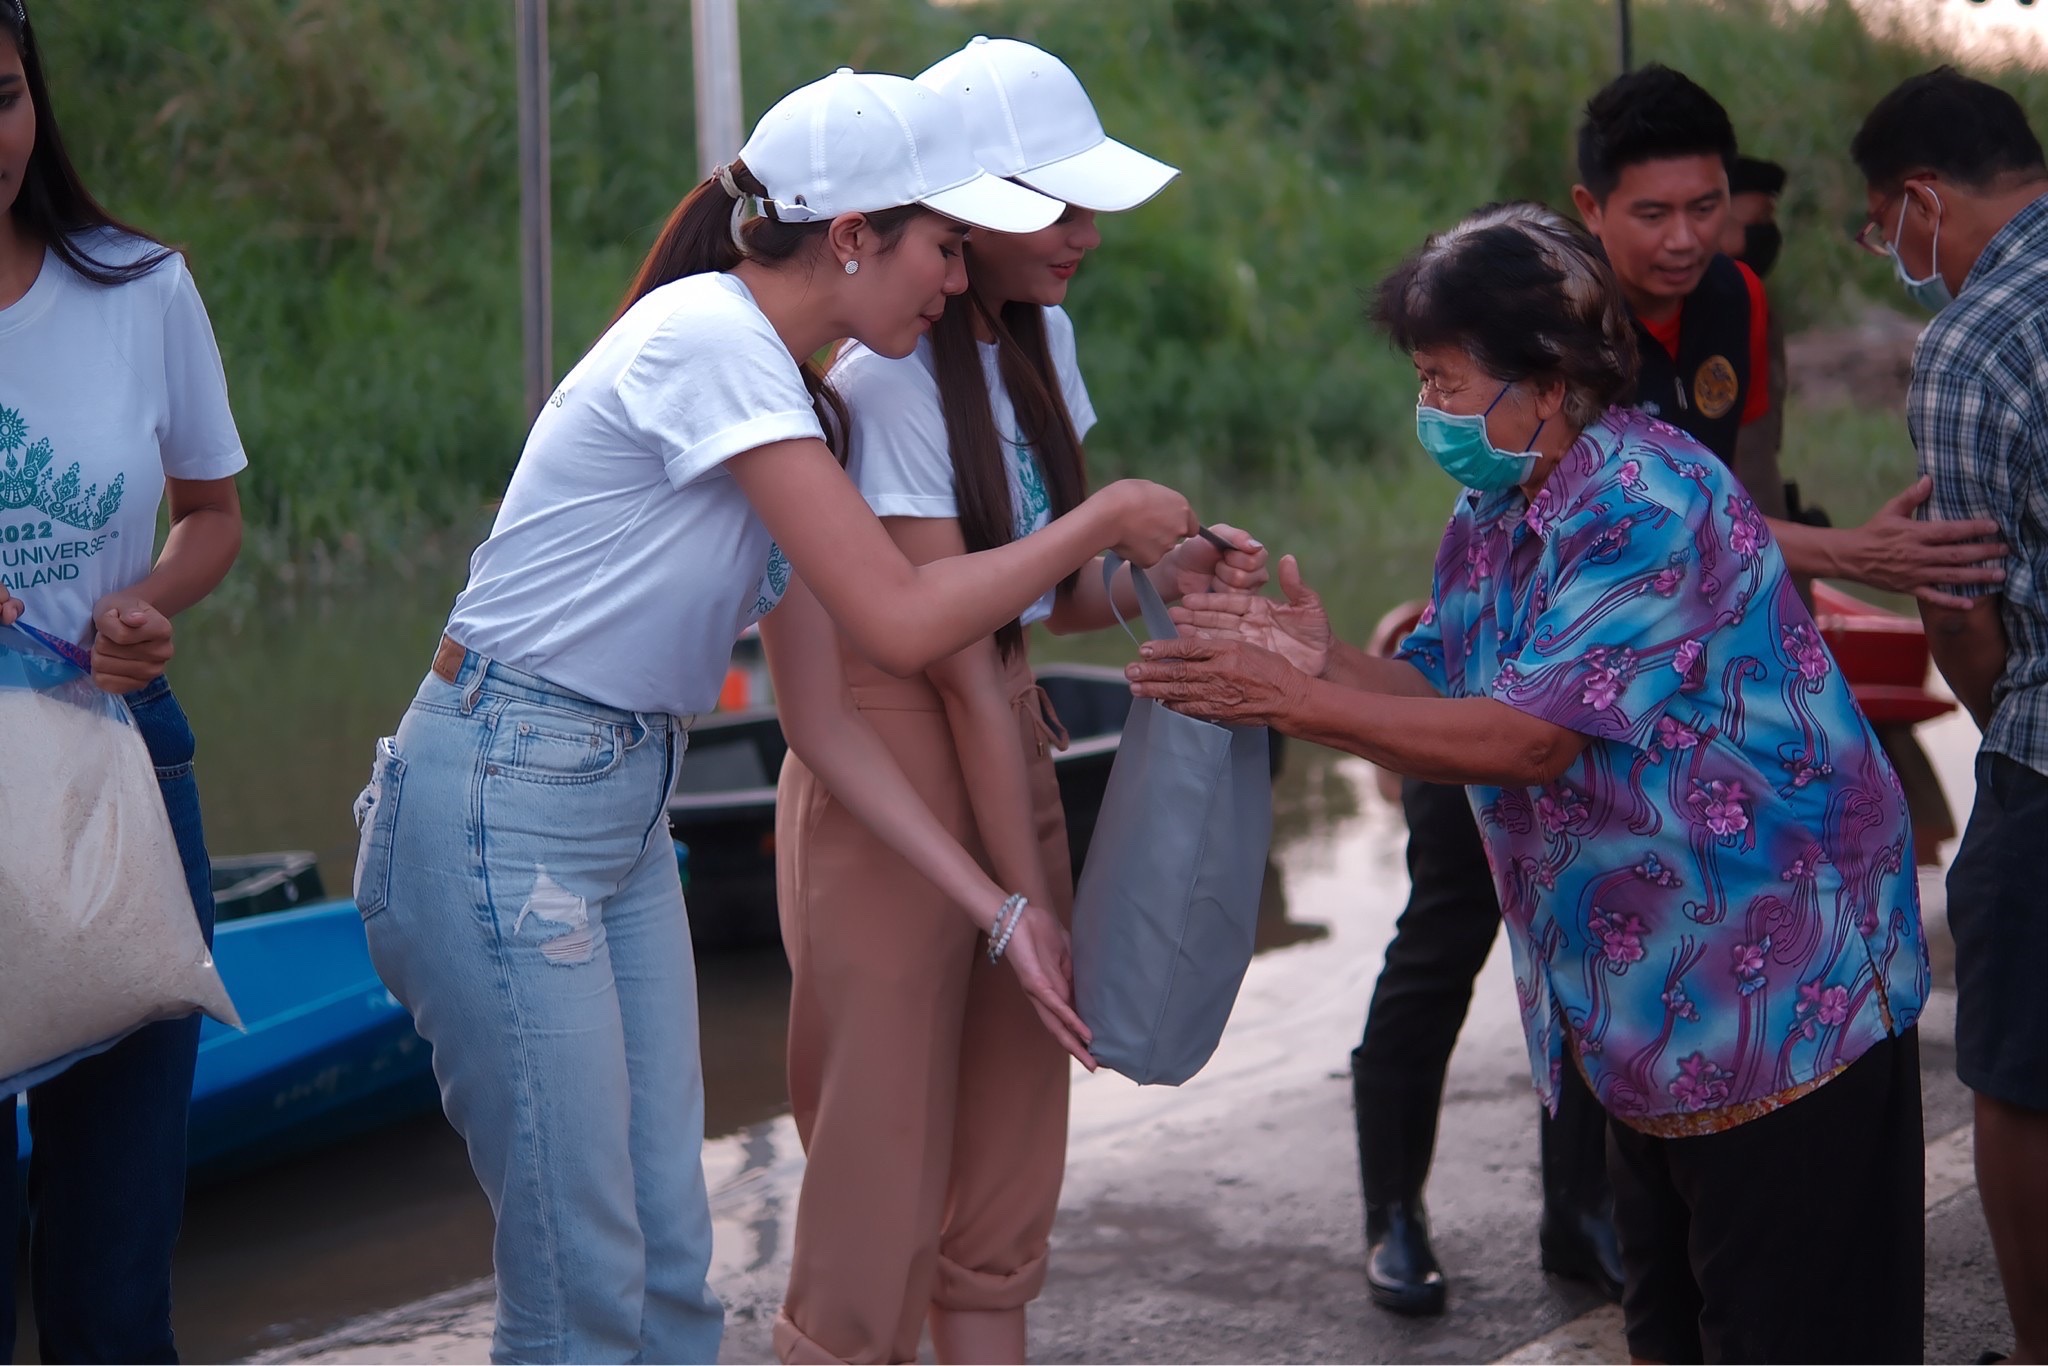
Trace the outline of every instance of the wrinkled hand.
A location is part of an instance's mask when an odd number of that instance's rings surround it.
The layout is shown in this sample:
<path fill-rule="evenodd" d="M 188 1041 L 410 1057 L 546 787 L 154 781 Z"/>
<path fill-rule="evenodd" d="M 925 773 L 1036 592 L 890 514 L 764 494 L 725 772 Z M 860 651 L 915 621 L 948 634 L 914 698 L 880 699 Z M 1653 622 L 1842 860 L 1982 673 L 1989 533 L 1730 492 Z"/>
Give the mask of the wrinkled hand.
<path fill-rule="evenodd" d="M 1200 534 L 1185 540 L 1161 562 L 1166 573 L 1155 577 L 1164 597 L 1177 598 L 1215 591 L 1257 592 L 1269 579 L 1266 547 L 1240 529 L 1223 524 L 1213 524 L 1208 530 L 1236 548 L 1225 553 Z"/>
<path fill-rule="evenodd" d="M 1029 1000 L 1047 1031 L 1091 1072 L 1098 1066 L 1086 1047 L 1091 1034 L 1072 1006 L 1072 964 L 1069 934 L 1052 913 L 1033 902 L 1022 913 L 1002 958 L 1013 968 Z"/>
<path fill-rule="evenodd" d="M 13 597 L 4 586 L 0 586 L 0 626 L 12 626 L 22 614 L 26 604 L 20 599 Z"/>
<path fill-rule="evenodd" d="M 1848 577 L 1871 586 L 1911 595 L 1928 603 L 1967 611 L 1973 601 L 1940 590 L 1947 586 L 2003 583 L 2006 574 L 2002 566 L 1984 562 L 2004 560 L 2010 549 L 2000 541 L 1998 524 L 1990 519 L 1916 521 L 1912 513 L 1932 495 L 1932 479 L 1924 476 L 1888 502 L 1862 526 L 1850 532 L 1855 544 L 1848 557 Z"/>
<path fill-rule="evenodd" d="M 1090 497 L 1089 503 L 1097 503 L 1111 515 L 1114 539 L 1110 546 L 1120 557 L 1144 569 L 1158 563 L 1185 538 L 1194 535 L 1200 525 L 1186 499 L 1173 489 L 1141 479 L 1125 479 L 1107 486 Z"/>
<path fill-rule="evenodd" d="M 1294 556 L 1287 556 L 1280 561 L 1279 579 L 1285 603 L 1251 593 L 1214 592 L 1192 593 L 1170 611 L 1177 625 L 1197 638 L 1237 639 L 1276 654 L 1310 677 L 1321 677 L 1327 666 L 1334 635 L 1319 595 L 1304 583 Z"/>
<path fill-rule="evenodd" d="M 1311 678 L 1279 655 L 1236 639 L 1182 637 L 1176 640 L 1147 642 L 1141 646 L 1141 660 L 1125 669 L 1135 696 L 1160 700 L 1173 709 L 1199 719 L 1219 722 L 1271 724 L 1294 713 L 1306 699 Z"/>
<path fill-rule="evenodd" d="M 162 613 L 135 593 L 123 591 L 100 598 L 93 611 L 92 673 L 95 685 L 108 693 L 123 694 L 139 689 L 162 675 L 173 654 L 172 624 Z"/>

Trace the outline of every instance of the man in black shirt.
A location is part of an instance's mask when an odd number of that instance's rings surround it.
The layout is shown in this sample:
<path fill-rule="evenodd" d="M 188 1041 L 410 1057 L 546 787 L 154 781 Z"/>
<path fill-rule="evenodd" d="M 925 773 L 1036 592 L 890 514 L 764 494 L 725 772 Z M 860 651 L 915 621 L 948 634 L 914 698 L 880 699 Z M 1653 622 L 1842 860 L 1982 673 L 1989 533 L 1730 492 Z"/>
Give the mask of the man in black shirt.
<path fill-rule="evenodd" d="M 1962 600 L 1942 591 L 1944 584 L 1998 582 L 2004 571 L 1984 564 L 1998 529 L 1989 521 L 1927 522 L 1912 517 L 1932 489 L 1924 477 L 1899 494 L 1859 528 L 1815 527 L 1785 519 L 1781 481 L 1743 470 L 1738 437 L 1770 414 L 1768 302 L 1756 273 L 1720 252 L 1730 210 L 1730 171 L 1737 162 L 1735 134 L 1724 109 L 1711 95 L 1677 71 L 1653 64 L 1613 81 L 1590 102 L 1578 139 L 1580 179 L 1571 195 L 1582 218 L 1607 251 L 1637 325 L 1640 367 L 1636 405 L 1688 432 L 1742 475 L 1794 575 L 1838 578 L 1951 606 Z"/>

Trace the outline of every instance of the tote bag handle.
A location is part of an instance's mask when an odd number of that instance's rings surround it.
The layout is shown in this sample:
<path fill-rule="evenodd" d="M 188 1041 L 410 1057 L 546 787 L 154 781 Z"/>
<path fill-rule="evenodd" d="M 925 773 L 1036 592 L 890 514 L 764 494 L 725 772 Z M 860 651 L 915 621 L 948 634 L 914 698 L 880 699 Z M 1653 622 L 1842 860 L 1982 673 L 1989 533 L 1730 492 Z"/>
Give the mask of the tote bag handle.
<path fill-rule="evenodd" d="M 1132 565 L 1131 579 L 1148 635 L 1154 640 L 1170 640 L 1178 635 L 1177 629 L 1163 600 L 1145 572 Z M 1115 573 L 1127 562 L 1112 551 L 1104 554 L 1103 583 L 1110 607 L 1118 623 L 1136 643 L 1138 638 L 1116 602 L 1113 585 Z"/>

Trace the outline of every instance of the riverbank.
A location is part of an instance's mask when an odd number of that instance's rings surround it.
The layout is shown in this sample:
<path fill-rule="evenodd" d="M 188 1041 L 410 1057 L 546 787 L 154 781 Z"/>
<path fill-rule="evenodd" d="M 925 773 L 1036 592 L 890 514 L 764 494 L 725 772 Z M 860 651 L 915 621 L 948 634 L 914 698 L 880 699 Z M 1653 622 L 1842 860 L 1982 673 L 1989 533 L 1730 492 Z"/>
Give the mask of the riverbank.
<path fill-rule="evenodd" d="M 1582 1286 L 1545 1277 L 1536 1266 L 1536 1115 L 1503 945 L 1488 962 L 1453 1059 L 1429 1208 L 1453 1290 L 1450 1312 L 1437 1321 L 1404 1321 L 1371 1309 L 1363 1296 L 1359 1202 L 1346 1061 L 1406 887 L 1398 812 L 1374 795 L 1362 763 L 1333 759 L 1320 789 L 1337 809 L 1329 838 L 1296 841 L 1278 856 L 1278 921 L 1300 937 L 1255 961 L 1220 1051 L 1205 1071 L 1181 1089 L 1140 1089 L 1115 1076 L 1075 1074 L 1069 1173 L 1045 1295 L 1033 1312 L 1033 1359 L 1048 1361 L 1598 1361 L 1623 1359 L 1617 1314 Z M 1922 883 L 1940 987 L 1922 1028 L 1928 1168 L 1928 1361 L 1965 1360 L 2007 1341 L 2004 1312 L 1969 1169 L 1968 1097 L 1953 1076 L 1953 992 L 1940 875 L 1930 869 Z M 786 1115 L 709 1144 L 706 1155 L 716 1223 L 715 1284 L 728 1303 L 727 1362 L 772 1360 L 769 1332 L 787 1273 L 790 1227 L 803 1159 Z M 491 1285 L 483 1280 L 254 1359 L 332 1363 L 482 1361 L 488 1353 Z M 1922 729 L 1952 803 L 1967 810 L 1975 728 L 1956 715 Z"/>

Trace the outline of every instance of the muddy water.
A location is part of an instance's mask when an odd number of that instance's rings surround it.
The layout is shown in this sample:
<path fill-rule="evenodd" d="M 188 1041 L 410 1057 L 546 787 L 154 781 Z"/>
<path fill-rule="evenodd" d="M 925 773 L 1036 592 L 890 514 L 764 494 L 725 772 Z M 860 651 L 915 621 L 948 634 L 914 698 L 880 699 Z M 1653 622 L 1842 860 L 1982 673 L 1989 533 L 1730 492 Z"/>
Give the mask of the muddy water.
<path fill-rule="evenodd" d="M 173 678 L 201 740 L 200 772 L 210 846 L 219 854 L 301 847 L 315 852 L 330 890 L 345 891 L 355 847 L 349 805 L 364 779 L 374 738 L 390 731 L 423 672 L 461 572 L 458 557 L 364 591 L 276 603 L 236 620 L 203 616 L 182 626 Z M 176 1327 L 188 1360 L 227 1361 L 486 1275 L 490 1268 L 491 1220 L 459 1141 L 438 1116 L 428 1116 L 325 1151 L 192 1191 L 176 1271 Z M 699 963 L 709 1133 L 715 1138 L 773 1118 L 786 1109 L 781 1074 L 788 977 L 779 953 L 772 951 L 705 955 Z M 1276 852 L 1358 838 L 1361 793 L 1326 757 L 1296 746 L 1277 788 Z M 1279 876 L 1270 868 L 1258 937 L 1261 950 L 1324 938 L 1327 925 L 1290 919 Z M 25 1285 L 15 1287 L 21 1302 L 18 1360 L 37 1361 Z"/>

